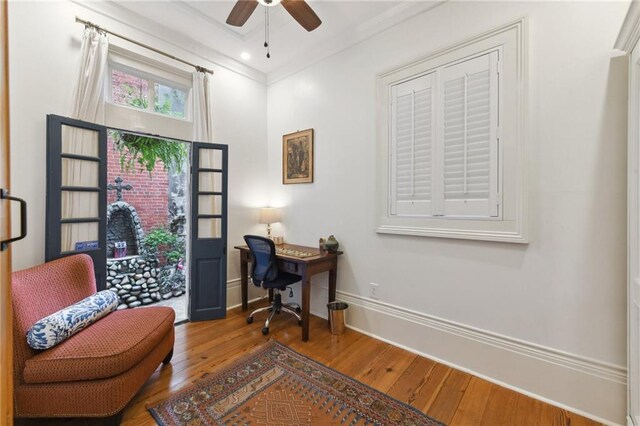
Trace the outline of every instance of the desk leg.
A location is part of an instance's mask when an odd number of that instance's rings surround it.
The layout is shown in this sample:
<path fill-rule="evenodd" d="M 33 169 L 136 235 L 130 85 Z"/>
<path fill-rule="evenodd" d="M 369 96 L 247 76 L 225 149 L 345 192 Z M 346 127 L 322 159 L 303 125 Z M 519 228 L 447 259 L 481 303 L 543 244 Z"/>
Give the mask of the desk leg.
<path fill-rule="evenodd" d="M 329 271 L 328 286 L 328 302 L 331 302 L 335 301 L 336 297 L 337 272 L 337 264 Z M 328 318 L 327 322 L 328 328 L 331 328 L 330 317 L 329 318 L 330 313 L 328 309 Z"/>
<path fill-rule="evenodd" d="M 328 298 L 328 302 L 332 302 L 335 301 L 336 297 L 337 274 L 337 265 L 335 265 L 329 272 L 328 282 L 329 286 L 328 291 L 329 291 Z"/>
<path fill-rule="evenodd" d="M 301 285 L 302 289 L 302 341 L 309 341 L 309 330 L 310 308 L 310 278 L 305 275 L 303 278 Z"/>
<path fill-rule="evenodd" d="M 241 256 L 241 282 L 242 304 L 242 310 L 247 312 L 248 308 L 248 264 L 247 260 L 242 258 L 244 256 Z"/>

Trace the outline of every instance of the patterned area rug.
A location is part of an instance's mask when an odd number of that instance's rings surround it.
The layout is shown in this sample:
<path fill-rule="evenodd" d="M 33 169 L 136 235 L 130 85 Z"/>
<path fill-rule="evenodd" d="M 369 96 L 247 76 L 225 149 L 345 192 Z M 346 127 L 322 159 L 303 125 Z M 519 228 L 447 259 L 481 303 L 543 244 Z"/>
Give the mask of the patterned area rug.
<path fill-rule="evenodd" d="M 158 424 L 162 426 L 185 425 L 266 425 L 270 426 L 299 425 L 415 425 L 442 426 L 444 425 L 412 407 L 394 399 L 364 384 L 343 375 L 296 352 L 273 340 L 254 353 L 225 370 L 149 409 Z"/>

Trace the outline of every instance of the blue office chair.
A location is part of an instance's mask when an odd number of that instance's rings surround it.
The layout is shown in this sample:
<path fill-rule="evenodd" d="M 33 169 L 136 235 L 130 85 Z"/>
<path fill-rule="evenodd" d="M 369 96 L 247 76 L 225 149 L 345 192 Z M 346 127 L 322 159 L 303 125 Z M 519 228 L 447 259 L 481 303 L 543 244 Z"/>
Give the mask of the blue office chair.
<path fill-rule="evenodd" d="M 244 239 L 250 250 L 253 258 L 251 269 L 251 278 L 254 285 L 267 289 L 274 289 L 273 303 L 267 307 L 260 308 L 252 312 L 247 318 L 247 324 L 253 323 L 253 316 L 260 312 L 266 311 L 270 312 L 262 331 L 263 336 L 269 334 L 269 325 L 274 315 L 284 312 L 294 315 L 297 319 L 299 325 L 302 325 L 302 320 L 300 315 L 301 309 L 297 304 L 283 304 L 282 301 L 280 291 L 286 290 L 288 286 L 301 280 L 301 277 L 281 270 L 277 265 L 275 245 L 272 240 L 261 236 L 249 235 L 245 235 Z"/>

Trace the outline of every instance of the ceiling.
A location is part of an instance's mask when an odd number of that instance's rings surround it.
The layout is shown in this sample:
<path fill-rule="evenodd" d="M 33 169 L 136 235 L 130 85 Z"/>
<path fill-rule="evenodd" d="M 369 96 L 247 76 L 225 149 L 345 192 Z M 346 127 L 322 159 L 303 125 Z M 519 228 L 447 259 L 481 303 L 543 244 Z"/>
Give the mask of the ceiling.
<path fill-rule="evenodd" d="M 307 32 L 279 5 L 267 8 L 260 4 L 243 27 L 235 27 L 225 24 L 226 19 L 235 3 L 227 0 L 211 1 L 196 0 L 146 1 L 117 1 L 117 5 L 131 13 L 145 18 L 176 32 L 198 44 L 206 46 L 269 76 L 269 80 L 305 66 L 373 35 L 403 20 L 436 6 L 442 0 L 402 1 L 377 1 L 355 0 L 348 1 L 306 0 L 322 21 L 322 26 L 311 32 Z M 270 12 L 270 35 L 271 59 L 266 59 L 265 39 L 265 9 Z M 245 60 L 240 57 L 243 52 L 250 54 L 250 59 Z"/>

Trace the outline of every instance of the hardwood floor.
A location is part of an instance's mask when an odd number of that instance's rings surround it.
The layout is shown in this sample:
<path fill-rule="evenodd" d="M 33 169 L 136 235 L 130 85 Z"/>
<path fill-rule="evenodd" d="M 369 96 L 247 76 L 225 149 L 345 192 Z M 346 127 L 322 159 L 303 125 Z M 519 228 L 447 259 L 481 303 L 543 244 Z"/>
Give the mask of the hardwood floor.
<path fill-rule="evenodd" d="M 183 324 L 176 328 L 176 342 L 173 360 L 170 365 L 156 371 L 149 381 L 125 411 L 122 425 L 130 426 L 151 425 L 156 424 L 145 407 L 167 398 L 173 393 L 200 381 L 253 351 L 270 339 L 274 339 L 305 355 L 415 407 L 450 426 L 463 425 L 593 425 L 597 423 L 578 415 L 539 401 L 406 351 L 349 329 L 342 336 L 332 336 L 328 329 L 326 321 L 312 315 L 310 327 L 310 340 L 305 343 L 300 340 L 300 329 L 293 317 L 282 315 L 272 321 L 270 335 L 261 335 L 262 321 L 260 316 L 252 326 L 245 323 L 245 313 L 238 308 L 229 312 L 225 320 Z"/>

